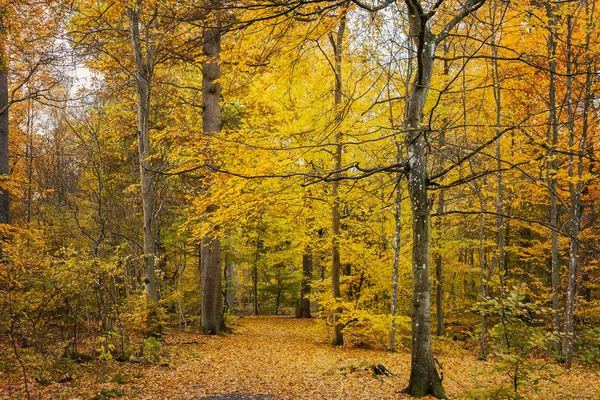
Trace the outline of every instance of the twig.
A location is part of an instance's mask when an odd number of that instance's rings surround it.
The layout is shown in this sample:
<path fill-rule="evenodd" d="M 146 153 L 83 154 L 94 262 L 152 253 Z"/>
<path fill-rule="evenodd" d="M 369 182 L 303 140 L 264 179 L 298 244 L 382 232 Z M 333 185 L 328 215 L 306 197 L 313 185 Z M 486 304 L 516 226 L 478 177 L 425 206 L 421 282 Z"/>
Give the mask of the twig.
<path fill-rule="evenodd" d="M 12 322 L 10 326 L 10 330 L 9 331 L 14 354 L 17 360 L 21 367 L 23 374 L 24 385 L 28 400 L 30 400 L 31 396 L 28 387 L 28 382 L 26 370 L 24 364 L 19 356 L 18 351 L 14 337 L 14 326 L 19 318 L 15 318 Z"/>

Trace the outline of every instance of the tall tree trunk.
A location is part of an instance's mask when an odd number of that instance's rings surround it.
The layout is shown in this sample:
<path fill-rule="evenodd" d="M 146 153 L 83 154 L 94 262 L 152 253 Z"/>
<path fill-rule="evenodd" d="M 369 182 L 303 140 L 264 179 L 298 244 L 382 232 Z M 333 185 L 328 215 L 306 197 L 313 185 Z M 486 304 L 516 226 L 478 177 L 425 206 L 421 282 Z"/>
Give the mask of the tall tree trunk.
<path fill-rule="evenodd" d="M 579 247 L 580 223 L 582 212 L 582 205 L 581 200 L 583 185 L 584 159 L 587 143 L 587 138 L 589 126 L 589 111 L 592 98 L 592 77 L 597 69 L 592 68 L 592 61 L 589 53 L 590 49 L 591 33 L 595 24 L 594 14 L 587 0 L 585 1 L 586 33 L 585 43 L 582 49 L 585 53 L 585 72 L 586 77 L 584 91 L 583 107 L 573 108 L 573 98 L 572 91 L 574 67 L 572 36 L 574 28 L 571 13 L 567 17 L 567 36 L 566 40 L 567 48 L 567 72 L 566 93 L 569 140 L 569 164 L 568 171 L 571 207 L 569 213 L 570 237 L 569 266 L 566 299 L 566 307 L 564 328 L 563 347 L 566 368 L 571 368 L 573 355 L 573 345 L 575 325 L 574 318 L 575 300 L 579 262 Z M 577 144 L 575 136 L 575 110 L 582 113 L 581 136 Z M 577 105 L 581 104 L 578 100 Z"/>
<path fill-rule="evenodd" d="M 443 301 L 443 260 L 440 244 L 438 242 L 438 250 L 435 258 L 436 268 L 435 272 L 436 280 L 436 336 L 444 336 L 444 324 Z M 444 209 L 445 204 L 444 199 L 444 190 L 440 190 L 437 214 L 443 215 Z M 440 225 L 437 229 L 441 232 L 442 228 Z"/>
<path fill-rule="evenodd" d="M 430 205 L 427 190 L 428 178 L 425 154 L 426 150 L 426 136 L 429 130 L 429 126 L 423 126 L 424 110 L 431 82 L 436 46 L 445 40 L 451 30 L 468 15 L 476 10 L 482 5 L 484 0 L 467 0 L 456 14 L 440 31 L 437 35 L 433 35 L 428 26 L 429 21 L 438 11 L 438 7 L 426 12 L 419 0 L 405 0 L 407 7 L 407 16 L 410 26 L 409 36 L 417 49 L 417 68 L 411 91 L 406 100 L 404 122 L 406 147 L 408 154 L 407 172 L 409 196 L 412 204 L 413 241 L 412 258 L 413 282 L 412 317 L 412 349 L 410 382 L 405 391 L 413 396 L 420 397 L 430 394 L 439 398 L 446 398 L 439 374 L 436 368 L 431 346 L 430 293 Z"/>
<path fill-rule="evenodd" d="M 417 47 L 417 72 L 405 108 L 406 147 L 408 152 L 408 190 L 412 205 L 412 223 L 413 237 L 412 260 L 413 282 L 412 317 L 412 349 L 410 381 L 406 391 L 417 398 L 429 394 L 439 398 L 446 397 L 435 364 L 431 348 L 430 291 L 430 207 L 427 189 L 427 175 L 425 153 L 425 142 L 426 128 L 422 126 L 424 109 L 432 77 L 435 46 L 420 7 L 409 2 L 410 24 L 410 33 Z"/>
<path fill-rule="evenodd" d="M 500 32 L 502 21 L 497 21 L 498 15 L 498 2 L 495 0 L 490 10 L 491 16 L 492 44 L 492 58 L 491 62 L 492 72 L 493 90 L 496 108 L 496 118 L 495 125 L 497 138 L 495 142 L 497 175 L 496 212 L 496 219 L 495 223 L 496 231 L 496 251 L 494 256 L 494 260 L 489 267 L 486 279 L 486 282 L 491 282 L 493 278 L 494 269 L 496 266 L 500 276 L 500 298 L 503 302 L 505 298 L 505 284 L 507 276 L 507 272 L 505 268 L 505 241 L 504 214 L 504 199 L 502 150 L 500 134 L 502 130 L 502 83 L 500 77 L 498 58 L 498 44 L 500 41 L 501 32 Z M 505 331 L 502 340 L 505 345 L 509 342 Z M 482 356 L 486 356 L 485 342 L 482 342 Z M 489 284 L 485 283 L 488 298 L 490 294 Z"/>
<path fill-rule="evenodd" d="M 570 197 L 569 224 L 570 242 L 569 254 L 568 277 L 565 304 L 565 314 L 563 347 L 566 369 L 571 367 L 573 351 L 574 327 L 574 306 L 576 290 L 577 267 L 578 257 L 578 248 L 577 237 L 579 233 L 579 221 L 578 217 L 580 205 L 576 185 L 573 179 L 575 175 L 575 158 L 573 152 L 575 141 L 575 129 L 573 105 L 573 50 L 572 41 L 573 25 L 572 16 L 567 14 L 566 61 L 566 83 L 567 123 L 570 154 L 569 152 L 568 170 Z"/>
<path fill-rule="evenodd" d="M 392 321 L 388 339 L 387 351 L 395 351 L 395 346 L 396 326 L 395 317 L 397 313 L 398 301 L 399 269 L 401 242 L 402 192 L 402 181 L 401 183 L 402 174 L 398 173 L 396 178 L 395 199 L 395 211 L 394 216 L 395 220 L 394 243 L 394 254 L 393 265 L 392 286 L 391 313 Z M 401 149 L 401 145 L 397 142 L 397 160 L 399 163 L 402 157 Z"/>
<path fill-rule="evenodd" d="M 481 310 L 480 315 L 481 332 L 480 335 L 480 357 L 485 358 L 487 355 L 486 342 L 487 328 L 488 322 L 485 302 L 489 300 L 490 295 L 489 288 L 489 277 L 491 273 L 486 264 L 484 242 L 484 213 L 485 209 L 483 196 L 478 182 L 474 182 L 480 205 L 479 224 L 478 234 L 479 242 L 479 249 L 478 249 L 480 269 L 480 290 L 481 300 L 484 304 Z"/>
<path fill-rule="evenodd" d="M 144 287 L 147 300 L 156 303 L 159 297 L 157 289 L 155 272 L 156 248 L 157 239 L 154 218 L 155 211 L 154 207 L 156 195 L 150 163 L 151 150 L 149 132 L 149 122 L 151 106 L 151 87 L 155 58 L 155 46 L 151 38 L 145 45 L 145 56 L 141 40 L 140 25 L 141 1 L 138 0 L 136 8 L 130 7 L 127 11 L 130 27 L 130 37 L 134 54 L 135 68 L 135 80 L 137 97 L 138 135 L 138 149 L 143 215 L 143 235 Z"/>
<path fill-rule="evenodd" d="M 340 200 L 339 198 L 340 172 L 334 172 L 334 179 L 332 186 L 332 195 L 333 199 L 332 212 L 332 296 L 334 300 L 339 301 L 341 296 L 340 289 L 340 278 L 341 266 L 339 246 L 340 226 Z M 334 104 L 337 112 L 336 121 L 339 123 L 343 117 L 342 112 L 339 107 L 342 103 L 342 54 L 345 30 L 346 26 L 346 14 L 344 10 L 339 23 L 336 37 L 330 36 L 331 43 L 334 50 L 334 61 L 335 83 Z M 343 336 L 342 331 L 344 327 L 339 321 L 339 315 L 342 310 L 336 307 L 333 312 L 333 325 L 334 329 L 332 341 L 333 345 L 343 345 Z M 335 144 L 334 167 L 335 171 L 340 170 L 342 165 L 342 134 L 337 126 L 335 136 Z"/>
<path fill-rule="evenodd" d="M 9 172 L 9 101 L 8 74 L 8 58 L 6 55 L 5 39 L 6 35 L 6 31 L 4 23 L 5 17 L 5 11 L 4 6 L 0 5 L 0 175 L 4 178 L 8 178 Z M 9 193 L 5 187 L 5 182 L 0 182 L 0 224 L 9 224 Z"/>
<path fill-rule="evenodd" d="M 495 263 L 500 274 L 501 289 L 501 298 L 504 298 L 505 284 L 505 269 L 504 271 L 505 258 L 504 207 L 503 174 L 502 151 L 500 134 L 502 130 L 502 81 L 501 83 L 498 61 L 498 45 L 500 33 L 501 21 L 497 22 L 497 11 L 498 5 L 496 1 L 491 8 L 492 32 L 492 74 L 495 104 L 496 104 L 496 118 L 495 125 L 497 138 L 495 143 L 496 147 L 496 156 L 497 176 L 498 182 L 496 198 L 496 248 Z M 491 272 L 488 279 L 492 279 Z"/>
<path fill-rule="evenodd" d="M 556 175 L 558 166 L 555 160 L 555 150 L 558 143 L 558 132 L 556 90 L 556 74 L 557 70 L 556 51 L 557 46 L 556 37 L 558 34 L 557 26 L 558 22 L 554 10 L 554 5 L 546 2 L 546 8 L 549 26 L 549 30 L 547 42 L 549 62 L 549 114 L 547 134 L 547 138 L 548 150 L 547 154 L 548 160 L 546 165 L 547 175 L 547 182 L 550 199 L 550 224 L 553 228 L 551 231 L 551 260 L 552 302 L 553 328 L 556 333 L 561 332 L 560 317 L 561 312 L 559 301 L 560 273 L 558 241 L 557 229 L 558 225 L 557 182 Z M 561 353 L 561 341 L 557 339 L 554 345 L 556 353 Z"/>
<path fill-rule="evenodd" d="M 220 105 L 221 89 L 219 81 L 221 76 L 220 61 L 221 39 L 221 27 L 217 16 L 213 22 L 214 26 L 208 26 L 204 28 L 202 75 L 203 75 L 202 86 L 203 111 L 202 116 L 204 135 L 213 136 L 221 131 L 221 109 Z M 211 334 L 217 334 L 224 329 L 221 280 L 221 255 L 219 239 L 218 240 L 216 227 L 209 237 L 202 238 L 202 280 L 201 287 L 202 303 L 201 328 L 204 333 Z M 211 1 L 211 5 L 217 12 L 220 5 L 219 0 Z M 206 213 L 214 212 L 217 208 L 214 204 L 207 208 Z"/>
<path fill-rule="evenodd" d="M 296 317 L 301 318 L 311 318 L 310 305 L 310 301 L 309 297 L 311 292 L 311 284 L 313 267 L 312 256 L 312 250 L 308 247 L 302 257 L 303 274 L 302 277 L 302 286 L 300 296 L 296 313 Z"/>

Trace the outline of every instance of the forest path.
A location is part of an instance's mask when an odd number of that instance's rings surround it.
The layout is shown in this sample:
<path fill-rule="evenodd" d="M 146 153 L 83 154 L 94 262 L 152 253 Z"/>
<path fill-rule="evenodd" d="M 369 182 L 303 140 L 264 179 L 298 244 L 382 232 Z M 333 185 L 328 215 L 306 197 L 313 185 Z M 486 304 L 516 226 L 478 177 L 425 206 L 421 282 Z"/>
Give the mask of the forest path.
<path fill-rule="evenodd" d="M 197 340 L 202 344 L 192 349 L 183 347 L 177 350 L 186 353 L 173 358 L 189 357 L 192 350 L 194 362 L 178 365 L 174 372 L 180 376 L 196 376 L 182 398 L 199 398 L 217 393 L 265 395 L 277 399 L 397 399 L 406 397 L 399 393 L 407 383 L 409 355 L 405 353 L 390 354 L 383 351 L 336 348 L 330 346 L 322 326 L 314 320 L 299 319 L 287 317 L 247 317 L 239 320 L 239 326 L 235 327 L 233 333 L 217 337 L 200 336 Z M 368 366 L 381 363 L 397 375 L 393 377 L 374 377 Z"/>
<path fill-rule="evenodd" d="M 275 400 L 298 399 L 317 400 L 340 399 L 376 400 L 383 399 L 409 399 L 401 391 L 408 383 L 410 364 L 410 352 L 400 346 L 400 351 L 396 353 L 374 350 L 332 347 L 329 343 L 328 330 L 319 321 L 284 317 L 241 317 L 230 334 L 208 336 L 174 330 L 165 336 L 164 354 L 160 361 L 150 364 L 95 360 L 74 366 L 70 373 L 73 379 L 67 383 L 58 383 L 59 373 L 43 372 L 52 383 L 40 386 L 33 378 L 40 372 L 30 371 L 30 387 L 32 398 L 51 399 L 89 399 L 104 400 L 113 398 L 134 399 L 212 400 Z M 443 370 L 445 391 L 450 399 L 468 399 L 508 398 L 497 390 L 503 388 L 512 391 L 512 381 L 507 371 L 502 372 L 498 360 L 491 357 L 486 361 L 478 360 L 475 343 L 466 343 L 434 338 L 434 353 Z M 597 367 L 590 368 L 578 363 L 567 373 L 562 366 L 548 359 L 533 360 L 541 371 L 527 381 L 522 377 L 519 394 L 526 399 L 600 399 L 600 373 Z M 0 399 L 23 399 L 22 376 L 16 368 L 12 374 L 0 373 L 0 381 L 7 380 L 7 386 L 0 385 Z M 374 376 L 369 366 L 382 364 L 394 374 L 390 377 Z M 534 378 L 543 377 L 536 386 Z"/>

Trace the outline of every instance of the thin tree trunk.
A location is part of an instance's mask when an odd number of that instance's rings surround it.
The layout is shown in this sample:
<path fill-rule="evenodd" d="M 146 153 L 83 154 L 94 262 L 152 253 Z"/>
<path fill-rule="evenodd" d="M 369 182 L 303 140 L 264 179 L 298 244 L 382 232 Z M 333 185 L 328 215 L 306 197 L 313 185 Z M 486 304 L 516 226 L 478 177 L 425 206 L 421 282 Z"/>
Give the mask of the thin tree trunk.
<path fill-rule="evenodd" d="M 27 138 L 26 152 L 27 168 L 27 180 L 26 195 L 27 213 L 26 218 L 27 226 L 30 226 L 32 214 L 33 192 L 33 159 L 34 155 L 33 134 L 33 113 L 32 100 L 28 99 L 27 116 L 27 126 L 26 130 Z"/>
<path fill-rule="evenodd" d="M 255 253 L 254 261 L 252 271 L 253 296 L 254 315 L 257 316 L 259 315 L 258 300 L 258 264 L 260 253 L 262 243 L 260 237 L 260 223 L 256 225 L 258 230 L 257 235 Z"/>
<path fill-rule="evenodd" d="M 443 258 L 439 242 L 438 244 L 438 250 L 436 256 L 436 271 L 435 269 L 436 280 L 436 336 L 444 336 L 444 324 L 443 301 L 443 285 L 444 281 L 443 276 Z M 438 207 L 437 211 L 440 215 L 444 213 L 444 208 L 445 204 L 444 197 L 444 190 L 440 190 Z M 441 231 L 442 227 L 441 226 L 437 228 Z"/>
<path fill-rule="evenodd" d="M 567 73 L 566 94 L 569 138 L 569 166 L 568 170 L 571 206 L 569 218 L 570 228 L 570 244 L 568 282 L 566 300 L 565 325 L 564 329 L 563 348 L 566 369 L 572 368 L 573 346 L 575 325 L 574 320 L 575 298 L 577 287 L 577 278 L 579 263 L 579 245 L 580 223 L 582 212 L 581 196 L 583 185 L 584 155 L 586 150 L 589 125 L 589 111 L 592 98 L 592 77 L 596 70 L 592 68 L 592 61 L 589 53 L 591 36 L 595 19 L 591 13 L 589 3 L 585 0 L 585 20 L 590 22 L 586 24 L 586 37 L 583 49 L 585 53 L 586 77 L 584 92 L 581 135 L 578 144 L 575 140 L 575 133 L 574 112 L 580 108 L 573 109 L 573 98 L 572 94 L 573 72 L 572 36 L 573 28 L 571 15 L 567 15 Z"/>
<path fill-rule="evenodd" d="M 575 159 L 572 151 L 570 151 L 568 165 L 568 171 L 571 206 L 569 212 L 569 231 L 571 236 L 569 254 L 568 279 L 565 303 L 565 315 L 563 345 L 563 349 L 566 369 L 571 367 L 573 351 L 574 325 L 574 305 L 576 290 L 577 258 L 578 245 L 576 239 L 578 235 L 579 226 L 579 222 L 577 218 L 578 210 L 578 201 L 576 187 L 573 181 L 575 170 Z M 572 15 L 567 15 L 566 60 L 566 82 L 567 124 L 569 139 L 569 149 L 572 149 L 575 144 L 575 133 L 572 90 L 573 80 L 572 34 L 573 28 Z"/>
<path fill-rule="evenodd" d="M 235 308 L 235 297 L 233 277 L 234 273 L 234 266 L 232 261 L 230 260 L 229 253 L 232 250 L 228 248 L 228 252 L 225 261 L 224 278 L 226 283 L 225 286 L 225 291 L 226 295 L 225 300 L 227 307 L 227 309 L 233 311 Z"/>
<path fill-rule="evenodd" d="M 141 1 L 138 1 L 136 8 L 130 7 L 127 11 L 130 27 L 130 36 L 132 43 L 136 71 L 135 78 L 137 97 L 138 131 L 138 150 L 143 213 L 144 285 L 147 300 L 153 303 L 157 302 L 159 297 L 157 289 L 155 272 L 156 246 L 157 239 L 154 220 L 155 214 L 154 206 L 156 195 L 150 163 L 151 150 L 149 132 L 149 122 L 151 106 L 151 87 L 155 55 L 154 43 L 146 43 L 144 56 L 141 42 L 140 25 Z"/>
<path fill-rule="evenodd" d="M 7 179 L 9 172 L 9 98 L 8 75 L 8 58 L 6 54 L 5 39 L 6 35 L 6 31 L 4 23 L 5 15 L 5 8 L 0 4 L 0 175 Z M 0 190 L 0 224 L 9 224 L 9 193 L 5 187 L 5 182 L 0 182 L 2 187 Z"/>
<path fill-rule="evenodd" d="M 340 288 L 340 278 L 341 266 L 339 246 L 340 226 L 340 217 L 339 180 L 335 179 L 340 177 L 340 173 L 335 172 L 332 184 L 332 195 L 333 199 L 332 212 L 332 296 L 334 300 L 339 301 L 341 297 Z M 342 54 L 345 30 L 346 26 L 346 15 L 344 10 L 339 23 L 336 37 L 329 36 L 334 50 L 335 85 L 334 102 L 337 113 L 336 122 L 341 122 L 342 112 L 338 108 L 342 103 Z M 339 321 L 340 309 L 336 307 L 333 312 L 333 323 L 334 329 L 332 343 L 335 346 L 343 344 L 343 336 L 342 331 L 344 327 Z M 342 133 L 337 129 L 335 135 L 335 146 L 334 167 L 335 171 L 340 170 L 342 165 Z"/>
<path fill-rule="evenodd" d="M 202 272 L 201 281 L 202 303 L 201 328 L 204 333 L 211 334 L 218 334 L 225 328 L 224 323 L 222 302 L 221 255 L 220 243 L 217 234 L 216 226 L 209 236 L 202 239 Z M 213 136 L 221 131 L 221 109 L 220 105 L 221 89 L 219 81 L 221 75 L 220 62 L 221 40 L 221 29 L 218 17 L 216 17 L 212 26 L 207 26 L 204 30 L 203 52 L 204 58 L 202 65 L 202 91 L 203 107 L 202 118 L 204 135 Z M 217 11 L 220 5 L 220 0 L 210 2 L 212 7 Z M 212 205 L 207 208 L 206 213 L 215 212 L 217 205 Z"/>
<path fill-rule="evenodd" d="M 481 330 L 480 337 L 480 357 L 485 358 L 487 355 L 486 343 L 487 325 L 487 314 L 485 310 L 487 307 L 485 304 L 489 299 L 489 290 L 488 277 L 490 274 L 486 265 L 485 259 L 484 236 L 484 205 L 482 193 L 477 182 L 475 182 L 477 195 L 478 195 L 480 204 L 479 225 L 478 235 L 479 241 L 479 248 L 480 280 L 481 289 L 480 293 L 482 302 L 484 303 L 480 315 Z"/>
<path fill-rule="evenodd" d="M 500 275 L 501 289 L 501 298 L 504 299 L 505 283 L 506 279 L 504 267 L 505 261 L 505 252 L 504 209 L 503 200 L 504 194 L 503 190 L 502 151 L 500 134 L 502 130 L 502 86 L 499 69 L 498 60 L 498 48 L 497 44 L 500 40 L 498 31 L 500 30 L 501 23 L 496 23 L 497 13 L 497 2 L 494 2 L 491 12 L 492 26 L 492 77 L 493 81 L 494 97 L 496 105 L 496 135 L 498 136 L 495 143 L 496 147 L 497 177 L 498 181 L 496 201 L 496 231 L 496 264 Z M 487 280 L 492 279 L 491 270 Z"/>
<path fill-rule="evenodd" d="M 556 41 L 558 21 L 554 12 L 554 6 L 546 2 L 546 8 L 549 26 L 548 40 L 547 40 L 549 63 L 549 116 L 547 134 L 548 151 L 547 155 L 548 159 L 546 166 L 547 170 L 547 183 L 549 191 L 550 201 L 550 225 L 556 228 L 558 224 L 557 187 L 557 181 L 556 176 L 558 165 L 554 159 L 555 155 L 555 150 L 558 143 L 558 133 L 556 91 L 556 73 L 557 69 L 556 54 L 557 45 Z M 560 271 L 558 247 L 558 235 L 556 229 L 551 229 L 551 261 L 552 299 L 553 329 L 558 334 L 561 330 L 559 295 L 560 279 Z M 558 338 L 554 344 L 556 353 L 561 353 L 561 342 Z"/>
<path fill-rule="evenodd" d="M 401 223 L 402 211 L 401 207 L 402 195 L 402 185 L 401 180 L 402 174 L 398 173 L 396 178 L 395 201 L 395 211 L 394 215 L 395 221 L 394 244 L 394 256 L 393 265 L 392 288 L 391 311 L 392 324 L 389 333 L 387 351 L 395 351 L 395 346 L 396 326 L 395 317 L 397 313 L 398 301 L 399 266 L 401 246 Z M 401 150 L 401 146 L 398 142 L 397 147 L 397 162 L 402 158 Z"/>
<path fill-rule="evenodd" d="M 496 108 L 496 119 L 495 124 L 497 138 L 495 143 L 496 147 L 496 159 L 497 175 L 496 214 L 495 228 L 496 226 L 496 251 L 494 256 L 495 260 L 491 263 L 487 275 L 486 282 L 492 282 L 495 265 L 500 276 L 500 299 L 504 303 L 505 295 L 505 284 L 507 277 L 507 272 L 505 268 L 505 243 L 504 212 L 504 199 L 502 151 L 500 134 L 502 130 L 502 83 L 500 77 L 498 58 L 498 44 L 501 39 L 499 38 L 502 21 L 497 22 L 498 3 L 496 0 L 490 9 L 491 17 L 492 41 L 492 72 L 493 90 Z M 484 358 L 487 354 L 484 341 L 482 341 L 482 355 Z M 508 344 L 508 339 L 506 331 L 502 337 L 503 344 Z M 490 295 L 489 283 L 485 283 L 488 299 Z"/>

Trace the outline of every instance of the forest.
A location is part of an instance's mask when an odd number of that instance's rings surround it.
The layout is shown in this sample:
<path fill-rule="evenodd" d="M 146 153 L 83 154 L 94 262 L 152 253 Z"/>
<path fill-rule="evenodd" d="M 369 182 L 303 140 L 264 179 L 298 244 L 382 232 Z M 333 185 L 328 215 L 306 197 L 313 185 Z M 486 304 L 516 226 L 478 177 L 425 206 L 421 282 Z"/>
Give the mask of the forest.
<path fill-rule="evenodd" d="M 147 399 L 405 399 L 416 397 L 486 399 L 600 399 L 600 224 L 597 200 L 600 193 L 600 28 L 594 0 L 0 0 L 0 398 Z"/>

